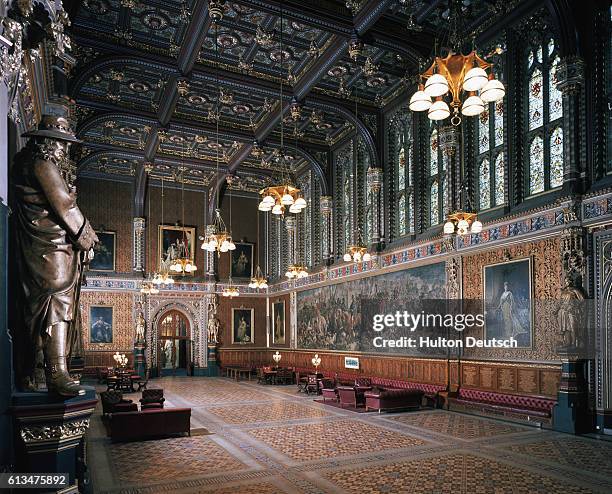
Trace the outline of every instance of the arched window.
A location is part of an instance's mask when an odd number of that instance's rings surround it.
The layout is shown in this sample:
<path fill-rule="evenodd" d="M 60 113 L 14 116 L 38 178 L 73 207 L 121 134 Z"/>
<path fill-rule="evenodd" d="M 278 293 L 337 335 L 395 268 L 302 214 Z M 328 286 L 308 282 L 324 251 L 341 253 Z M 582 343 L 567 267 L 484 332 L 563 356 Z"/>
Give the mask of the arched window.
<path fill-rule="evenodd" d="M 396 237 L 414 233 L 414 208 L 413 152 L 412 125 L 412 115 L 401 109 L 391 120 L 390 153 L 395 175 L 396 223 Z"/>
<path fill-rule="evenodd" d="M 447 211 L 447 205 L 445 199 L 445 180 L 446 158 L 443 154 L 439 142 L 439 136 L 436 124 L 432 122 L 428 150 L 429 164 L 428 168 L 429 172 L 429 222 L 430 226 L 434 226 L 442 222 Z"/>
<path fill-rule="evenodd" d="M 414 203 L 413 156 L 412 125 L 411 115 L 406 113 L 404 109 L 392 118 L 392 131 L 391 138 L 393 139 L 392 156 L 393 164 L 395 171 L 396 208 L 397 212 L 396 233 L 399 237 L 409 234 L 414 233 Z"/>
<path fill-rule="evenodd" d="M 505 98 L 496 102 L 492 102 L 485 105 L 485 110 L 477 117 L 475 139 L 476 137 L 476 182 L 478 186 L 476 203 L 479 210 L 484 210 L 502 205 L 506 202 L 505 183 L 505 148 L 504 141 L 505 115 Z M 504 54 L 491 56 L 491 61 L 494 65 L 494 73 L 496 78 L 505 84 L 504 73 L 505 58 Z"/>
<path fill-rule="evenodd" d="M 563 131 L 562 122 L 563 112 L 562 95 L 557 86 L 558 67 L 560 63 L 557 47 L 554 39 L 537 36 L 536 41 L 532 43 L 528 50 L 527 57 L 527 72 L 528 80 L 526 100 L 527 104 L 527 132 L 526 139 L 528 152 L 527 157 L 526 190 L 528 196 L 547 191 L 561 186 L 563 182 Z"/>

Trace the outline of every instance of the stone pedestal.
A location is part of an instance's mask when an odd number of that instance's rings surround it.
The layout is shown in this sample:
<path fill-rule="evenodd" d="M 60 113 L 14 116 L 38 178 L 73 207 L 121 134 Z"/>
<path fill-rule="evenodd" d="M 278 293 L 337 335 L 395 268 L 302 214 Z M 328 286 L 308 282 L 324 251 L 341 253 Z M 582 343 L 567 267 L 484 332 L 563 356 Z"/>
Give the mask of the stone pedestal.
<path fill-rule="evenodd" d="M 208 366 L 204 375 L 212 377 L 220 376 L 219 362 L 218 364 L 216 353 L 216 344 L 213 345 L 208 345 L 207 350 L 208 354 L 207 355 L 207 360 Z"/>
<path fill-rule="evenodd" d="M 584 369 L 586 361 L 578 358 L 574 355 L 568 354 L 562 355 L 562 371 L 557 404 L 553 410 L 553 422 L 554 430 L 574 434 L 578 434 L 587 432 L 591 430 L 588 411 L 588 396 L 586 384 L 584 377 Z"/>
<path fill-rule="evenodd" d="M 144 378 L 146 369 L 145 347 L 145 343 L 137 341 L 134 345 L 134 369 L 137 374 Z"/>
<path fill-rule="evenodd" d="M 14 393 L 10 410 L 14 420 L 16 465 L 15 471 L 21 473 L 68 473 L 70 480 L 70 487 L 59 490 L 37 490 L 37 492 L 92 493 L 86 461 L 86 441 L 85 436 L 97 401 L 93 387 L 87 387 L 86 395 L 64 400 L 45 392 L 37 393 Z"/>

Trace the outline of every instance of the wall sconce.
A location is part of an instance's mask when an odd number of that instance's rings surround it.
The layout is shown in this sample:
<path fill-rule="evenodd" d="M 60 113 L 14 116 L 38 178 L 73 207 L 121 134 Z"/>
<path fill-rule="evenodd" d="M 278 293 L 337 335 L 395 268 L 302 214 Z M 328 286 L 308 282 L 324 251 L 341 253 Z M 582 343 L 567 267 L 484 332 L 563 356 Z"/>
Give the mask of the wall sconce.
<path fill-rule="evenodd" d="M 276 352 L 277 353 L 273 354 L 272 358 L 277 365 L 280 361 L 282 357 L 282 355 L 278 352 L 280 351 L 276 351 Z"/>

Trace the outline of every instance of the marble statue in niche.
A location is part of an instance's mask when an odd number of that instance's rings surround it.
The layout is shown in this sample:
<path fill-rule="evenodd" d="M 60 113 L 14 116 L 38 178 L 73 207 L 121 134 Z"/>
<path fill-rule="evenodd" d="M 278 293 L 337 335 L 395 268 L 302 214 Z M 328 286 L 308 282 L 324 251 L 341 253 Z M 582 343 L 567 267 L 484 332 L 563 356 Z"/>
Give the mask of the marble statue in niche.
<path fill-rule="evenodd" d="M 142 305 L 140 302 L 137 309 L 136 330 L 136 343 L 143 344 L 145 341 L 146 322 L 143 313 L 142 309 Z"/>
<path fill-rule="evenodd" d="M 220 322 L 216 316 L 217 312 L 218 304 L 217 295 L 213 295 L 209 300 L 208 307 L 208 316 L 207 331 L 208 335 L 207 339 L 209 344 L 214 344 L 219 343 L 219 338 Z"/>
<path fill-rule="evenodd" d="M 73 350 L 74 332 L 78 329 L 80 288 L 84 265 L 90 261 L 98 239 L 90 224 L 76 204 L 76 190 L 72 185 L 68 152 L 71 144 L 78 142 L 65 118 L 45 115 L 37 130 L 24 134 L 30 138 L 25 148 L 16 155 L 12 171 L 13 207 L 12 224 L 16 261 L 16 280 L 19 284 L 21 315 L 19 323 L 13 326 L 16 369 L 20 388 L 24 390 L 36 389 L 35 369 L 44 363 L 46 385 L 49 392 L 68 397 L 84 394 L 84 390 L 68 374 L 67 359 Z"/>

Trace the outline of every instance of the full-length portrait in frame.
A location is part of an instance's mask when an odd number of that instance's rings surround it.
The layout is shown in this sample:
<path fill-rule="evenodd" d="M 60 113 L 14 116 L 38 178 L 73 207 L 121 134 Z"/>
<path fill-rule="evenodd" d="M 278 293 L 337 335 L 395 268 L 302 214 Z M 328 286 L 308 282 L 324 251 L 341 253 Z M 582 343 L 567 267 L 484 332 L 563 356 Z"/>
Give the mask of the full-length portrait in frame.
<path fill-rule="evenodd" d="M 517 340 L 517 348 L 531 348 L 533 339 L 533 312 L 532 289 L 532 258 L 524 258 L 485 266 L 483 267 L 485 319 L 485 339 L 506 339 L 513 338 Z"/>
<path fill-rule="evenodd" d="M 193 264 L 195 260 L 195 239 L 196 231 L 195 227 L 186 227 L 167 225 L 159 225 L 159 231 L 158 242 L 159 264 L 160 269 L 164 268 L 168 269 L 169 266 L 175 259 L 188 258 Z"/>
<path fill-rule="evenodd" d="M 94 257 L 91 261 L 89 267 L 90 270 L 101 271 L 115 271 L 116 236 L 116 232 L 104 231 L 95 231 L 99 239 L 99 243 L 94 247 Z"/>
<path fill-rule="evenodd" d="M 95 305 L 90 307 L 89 321 L 90 343 L 101 344 L 105 344 L 112 343 L 113 339 L 113 306 Z"/>
<path fill-rule="evenodd" d="M 245 344 L 250 344 L 254 343 L 253 335 L 254 335 L 253 327 L 254 319 L 254 308 L 242 308 L 232 308 L 231 330 L 232 334 L 232 343 Z"/>
<path fill-rule="evenodd" d="M 253 275 L 253 256 L 254 246 L 252 243 L 236 242 L 236 249 L 231 252 L 231 274 L 233 278 L 251 278 Z"/>
<path fill-rule="evenodd" d="M 277 301 L 272 304 L 272 340 L 273 344 L 286 344 L 285 318 L 285 301 Z"/>

